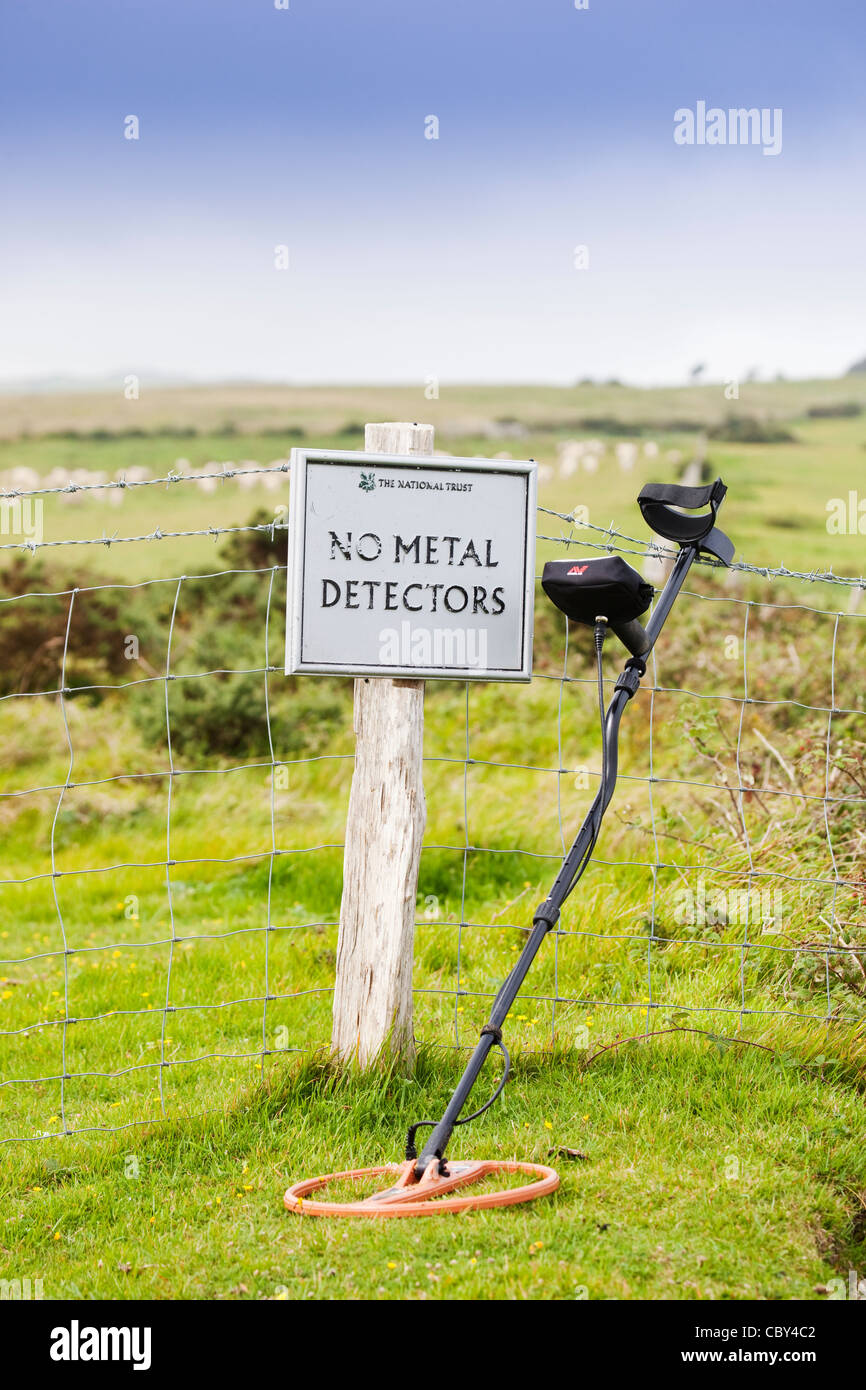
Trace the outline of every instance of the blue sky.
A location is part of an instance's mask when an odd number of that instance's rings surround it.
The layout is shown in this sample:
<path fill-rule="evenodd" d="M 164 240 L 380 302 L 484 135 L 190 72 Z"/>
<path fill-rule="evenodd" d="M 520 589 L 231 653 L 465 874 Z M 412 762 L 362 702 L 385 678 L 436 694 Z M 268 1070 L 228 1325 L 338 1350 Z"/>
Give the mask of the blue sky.
<path fill-rule="evenodd" d="M 259 0 L 10 0 L 0 21 L 0 147 L 4 193 L 0 377 L 103 375 L 136 369 L 199 379 L 246 377 L 291 381 L 571 381 L 586 376 L 648 383 L 681 380 L 698 360 L 718 379 L 758 366 L 767 374 L 835 374 L 866 353 L 864 295 L 866 94 L 862 80 L 866 11 L 853 0 L 724 0 L 593 0 L 580 12 L 571 0 L 291 0 L 288 12 Z M 698 103 L 782 109 L 782 149 L 775 157 L 754 146 L 677 146 L 673 112 Z M 289 270 L 274 268 L 274 247 L 289 246 Z M 124 140 L 124 117 L 140 120 L 139 140 Z M 589 247 L 589 268 L 574 269 L 576 245 Z M 439 120 L 439 140 L 423 138 L 428 115 Z"/>

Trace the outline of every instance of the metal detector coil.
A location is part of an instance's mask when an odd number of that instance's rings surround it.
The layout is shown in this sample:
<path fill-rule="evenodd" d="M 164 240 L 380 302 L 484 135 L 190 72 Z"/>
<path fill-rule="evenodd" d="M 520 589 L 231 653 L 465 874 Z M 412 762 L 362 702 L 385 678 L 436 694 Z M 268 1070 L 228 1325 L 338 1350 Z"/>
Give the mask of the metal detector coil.
<path fill-rule="evenodd" d="M 331 1174 L 299 1182 L 287 1190 L 283 1201 L 288 1210 L 303 1215 L 373 1218 L 426 1216 L 519 1204 L 550 1194 L 559 1187 L 559 1175 L 546 1165 L 512 1161 L 453 1161 L 429 1164 L 420 1179 L 416 1176 L 414 1159 L 401 1163 Z M 347 1202 L 331 1202 L 309 1197 L 337 1182 L 379 1177 L 390 1174 L 394 1182 L 362 1200 Z M 516 1173 L 531 1174 L 535 1180 L 520 1186 L 453 1197 L 445 1195 L 497 1174 L 510 1175 Z"/>

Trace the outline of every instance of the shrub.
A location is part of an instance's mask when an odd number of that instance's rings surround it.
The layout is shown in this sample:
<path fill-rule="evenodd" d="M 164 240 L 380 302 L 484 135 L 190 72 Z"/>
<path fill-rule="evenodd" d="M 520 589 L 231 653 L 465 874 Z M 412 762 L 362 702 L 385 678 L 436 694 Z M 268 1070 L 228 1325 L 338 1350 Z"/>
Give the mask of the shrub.
<path fill-rule="evenodd" d="M 266 701 L 263 674 L 214 674 L 198 679 L 177 679 L 170 684 L 168 699 L 172 752 L 203 761 L 221 757 L 246 757 L 265 760 L 269 759 L 268 708 L 275 758 L 303 755 L 313 755 L 323 751 L 351 715 L 351 703 L 346 693 L 335 689 L 336 682 L 320 678 L 269 678 L 269 705 Z M 133 718 L 145 738 L 161 746 L 167 743 L 164 686 L 145 686 L 134 701 Z M 208 669 L 211 658 L 203 660 L 202 669 Z"/>
<path fill-rule="evenodd" d="M 260 508 L 250 519 L 249 526 L 264 528 L 237 532 L 229 537 L 218 558 L 233 572 L 190 577 L 184 584 L 176 612 L 172 643 L 172 670 L 175 676 L 168 693 L 172 749 L 199 759 L 215 756 L 267 758 L 270 752 L 268 736 L 268 705 L 265 700 L 265 627 L 270 592 L 269 662 L 279 670 L 283 663 L 285 633 L 287 534 L 285 527 L 274 527 L 272 514 Z M 327 677 L 288 677 L 272 672 L 268 677 L 270 721 L 276 756 L 320 753 L 351 718 L 351 683 Z M 159 744 L 166 744 L 165 687 L 159 682 L 134 691 L 133 716 L 145 737 Z M 162 589 L 160 623 L 167 624 L 175 592 Z"/>
<path fill-rule="evenodd" d="M 709 431 L 710 437 L 722 441 L 740 443 L 780 443 L 797 442 L 796 436 L 781 424 L 761 421 L 758 417 L 743 415 L 729 415 L 726 420 Z"/>
<path fill-rule="evenodd" d="M 220 559 L 233 569 L 262 569 L 277 565 L 286 566 L 288 555 L 288 532 L 285 526 L 275 526 L 274 514 L 260 507 L 250 516 L 247 526 L 261 529 L 239 531 L 231 534 L 221 548 Z"/>
<path fill-rule="evenodd" d="M 855 418 L 862 414 L 862 408 L 859 404 L 852 402 L 813 406 L 807 410 L 808 418 L 818 419 L 829 418 Z"/>
<path fill-rule="evenodd" d="M 16 556 L 0 575 L 0 596 L 17 599 L 2 604 L 0 628 L 0 693 L 58 689 L 66 650 L 65 686 L 72 690 L 133 679 L 140 670 L 136 661 L 128 659 L 128 637 L 135 634 L 140 648 L 150 645 L 154 630 L 153 610 L 147 591 L 107 586 L 103 577 L 78 568 L 71 570 Z M 79 589 L 73 601 L 70 620 L 70 603 L 73 589 Z M 92 691 L 93 698 L 101 698 L 105 691 Z"/>

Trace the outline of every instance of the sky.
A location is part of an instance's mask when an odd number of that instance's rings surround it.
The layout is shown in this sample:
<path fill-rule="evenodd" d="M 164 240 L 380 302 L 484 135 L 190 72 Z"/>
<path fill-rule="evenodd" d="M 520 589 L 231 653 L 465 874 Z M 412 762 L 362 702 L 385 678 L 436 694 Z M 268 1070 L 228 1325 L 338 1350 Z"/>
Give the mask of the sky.
<path fill-rule="evenodd" d="M 568 382 L 612 377 L 645 385 L 682 381 L 699 362 L 710 377 L 835 375 L 866 355 L 865 6 L 853 0 L 587 0 L 407 0 L 255 0 L 8 0 L 0 13 L 0 380 L 121 378 L 250 379 L 289 382 Z M 762 144 L 676 143 L 675 112 L 705 108 L 781 111 L 779 152 L 765 154 Z"/>

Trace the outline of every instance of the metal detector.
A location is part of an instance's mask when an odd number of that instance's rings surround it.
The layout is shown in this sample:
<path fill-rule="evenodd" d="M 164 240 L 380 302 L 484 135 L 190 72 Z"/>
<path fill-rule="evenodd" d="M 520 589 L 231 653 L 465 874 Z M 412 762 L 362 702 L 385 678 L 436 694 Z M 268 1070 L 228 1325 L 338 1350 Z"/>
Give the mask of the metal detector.
<path fill-rule="evenodd" d="M 655 533 L 681 548 L 645 628 L 640 621 L 653 597 L 653 588 L 620 556 L 550 561 L 543 566 L 542 587 L 553 603 L 571 619 L 594 630 L 597 659 L 599 704 L 602 734 L 602 769 L 599 789 L 549 893 L 534 913 L 532 928 L 520 956 L 495 997 L 488 1020 L 449 1103 L 439 1121 L 421 1121 L 410 1126 L 404 1163 L 323 1176 L 296 1184 L 284 1194 L 287 1209 L 305 1214 L 381 1217 L 423 1215 L 524 1202 L 554 1191 L 560 1183 L 554 1169 L 538 1164 L 489 1161 L 448 1161 L 445 1153 L 455 1127 L 479 1117 L 500 1096 L 510 1073 L 510 1057 L 502 1038 L 503 1025 L 544 938 L 556 927 L 562 907 L 589 863 L 617 779 L 619 726 L 624 710 L 640 686 L 652 650 L 694 561 L 704 552 L 726 567 L 733 559 L 734 545 L 715 523 L 727 489 L 720 478 L 708 486 L 691 487 L 668 484 L 646 484 L 637 499 L 645 521 Z M 387 1174 L 394 1179 L 389 1187 L 359 1201 L 329 1202 L 308 1198 L 339 1179 L 351 1180 Z M 493 1046 L 503 1052 L 504 1072 L 493 1096 L 469 1116 L 460 1116 Z M 603 643 L 610 630 L 631 654 L 616 682 L 610 703 L 605 710 L 602 670 Z M 448 1195 L 494 1174 L 530 1173 L 535 1180 L 521 1186 L 454 1197 Z M 415 1143 L 417 1131 L 428 1126 L 432 1131 L 419 1155 Z"/>

